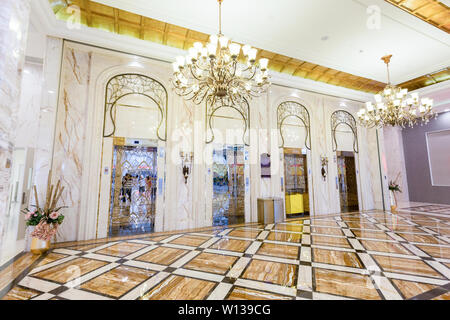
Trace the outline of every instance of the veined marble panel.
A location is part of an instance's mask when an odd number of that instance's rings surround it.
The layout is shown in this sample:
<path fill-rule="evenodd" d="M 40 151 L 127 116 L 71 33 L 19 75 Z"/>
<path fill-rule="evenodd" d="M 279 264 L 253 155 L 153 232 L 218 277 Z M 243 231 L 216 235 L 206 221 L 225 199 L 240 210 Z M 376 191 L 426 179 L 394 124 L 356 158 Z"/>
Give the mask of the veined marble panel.
<path fill-rule="evenodd" d="M 7 225 L 5 219 L 7 214 L 10 178 L 12 162 L 12 155 L 16 130 L 17 114 L 19 107 L 21 83 L 22 70 L 26 45 L 30 10 L 30 4 L 29 0 L 5 0 L 1 2 L 0 19 L 0 123 L 0 239 L 2 239 L 4 234 L 4 226 Z"/>

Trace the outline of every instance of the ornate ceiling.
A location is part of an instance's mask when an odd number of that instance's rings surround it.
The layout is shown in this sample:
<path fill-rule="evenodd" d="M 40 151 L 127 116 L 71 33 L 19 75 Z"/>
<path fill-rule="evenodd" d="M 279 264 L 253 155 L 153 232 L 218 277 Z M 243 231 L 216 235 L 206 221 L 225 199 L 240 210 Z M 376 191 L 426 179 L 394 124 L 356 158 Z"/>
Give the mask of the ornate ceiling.
<path fill-rule="evenodd" d="M 434 0 L 384 0 L 395 6 L 407 12 L 444 31 L 450 34 L 450 8 L 440 1 Z"/>
<path fill-rule="evenodd" d="M 186 50 L 192 46 L 195 41 L 206 43 L 209 38 L 208 34 L 189 29 L 129 12 L 88 0 L 49 0 L 57 19 L 66 20 L 70 19 L 70 12 L 65 9 L 70 5 L 77 5 L 81 10 L 81 23 L 87 26 L 111 32 Z M 316 64 L 260 49 L 258 58 L 266 57 L 270 59 L 269 68 L 274 71 L 338 86 L 366 92 L 378 92 L 384 88 L 384 83 L 326 67 Z M 450 79 L 450 70 L 446 69 L 432 75 L 426 75 L 400 85 L 411 90 Z M 401 3 L 412 1 L 395 1 Z"/>

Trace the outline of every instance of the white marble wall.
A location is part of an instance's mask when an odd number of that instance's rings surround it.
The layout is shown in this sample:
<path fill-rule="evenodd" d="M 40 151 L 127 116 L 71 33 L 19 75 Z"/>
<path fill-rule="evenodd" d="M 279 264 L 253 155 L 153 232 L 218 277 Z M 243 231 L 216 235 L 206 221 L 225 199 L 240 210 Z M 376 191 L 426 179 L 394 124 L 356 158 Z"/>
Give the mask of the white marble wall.
<path fill-rule="evenodd" d="M 389 181 L 394 181 L 398 178 L 397 182 L 401 188 L 402 192 L 397 195 L 397 200 L 400 202 L 409 202 L 409 198 L 407 176 L 406 171 L 404 154 L 402 133 L 402 129 L 397 127 L 385 127 L 383 130 L 384 138 L 384 142 L 386 157 L 390 161 L 387 161 L 387 167 L 388 171 L 387 173 Z"/>
<path fill-rule="evenodd" d="M 18 108 L 19 108 L 22 68 L 24 61 L 24 54 L 26 45 L 29 20 L 30 8 L 29 0 L 2 0 L 0 10 L 0 239 L 3 237 L 8 205 L 9 185 L 11 170 L 11 157 L 14 146 L 14 141 L 16 130 L 16 123 Z"/>
<path fill-rule="evenodd" d="M 17 114 L 17 126 L 15 140 L 15 148 L 36 148 L 39 129 L 39 121 L 36 120 L 40 118 L 41 101 L 43 80 L 42 69 L 42 64 L 25 62 L 23 70 L 21 86 L 20 105 Z"/>
<path fill-rule="evenodd" d="M 208 184 L 208 167 L 205 163 L 205 107 L 192 105 L 174 94 L 169 85 L 171 64 L 69 42 L 64 43 L 53 157 L 53 180 L 61 178 L 67 189 L 63 197 L 64 204 L 71 207 L 65 211 L 67 219 L 63 225 L 58 241 L 89 239 L 106 235 L 107 212 L 99 212 L 100 173 L 102 169 L 102 138 L 104 98 L 106 82 L 116 74 L 135 72 L 147 75 L 161 82 L 169 93 L 168 136 L 165 145 L 165 172 L 160 173 L 165 177 L 164 192 L 160 209 L 162 213 L 160 230 L 176 230 L 211 225 L 210 199 L 205 188 Z M 250 189 L 248 221 L 255 221 L 257 216 L 256 208 L 257 198 L 269 196 L 284 196 L 281 187 L 282 165 L 278 140 L 276 108 L 279 104 L 287 100 L 297 101 L 307 108 L 311 117 L 311 132 L 312 150 L 308 154 L 311 197 L 310 204 L 314 214 L 339 213 L 339 199 L 335 181 L 337 170 L 332 149 L 330 117 L 335 110 L 344 109 L 355 114 L 361 103 L 301 90 L 273 85 L 267 94 L 252 101 L 250 108 L 251 127 L 254 131 L 250 139 L 249 157 Z M 375 132 L 359 128 L 360 151 L 358 155 L 359 187 L 361 209 L 367 210 L 381 207 L 381 189 Z M 179 151 L 194 152 L 194 162 L 188 182 L 184 182 L 179 159 Z M 272 158 L 272 178 L 261 179 L 259 161 L 261 153 L 270 153 Z M 329 177 L 324 181 L 320 176 L 320 156 L 329 158 Z M 339 106 L 343 101 L 347 102 L 345 107 Z"/>

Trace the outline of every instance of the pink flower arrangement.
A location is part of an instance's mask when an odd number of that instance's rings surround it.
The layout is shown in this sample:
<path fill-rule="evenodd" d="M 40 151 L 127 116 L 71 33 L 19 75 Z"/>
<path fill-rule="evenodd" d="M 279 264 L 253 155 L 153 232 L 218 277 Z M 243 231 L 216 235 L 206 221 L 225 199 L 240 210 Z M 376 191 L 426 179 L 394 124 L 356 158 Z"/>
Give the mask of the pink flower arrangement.
<path fill-rule="evenodd" d="M 56 220 L 59 216 L 60 214 L 57 212 L 52 212 L 49 216 L 51 219 Z"/>

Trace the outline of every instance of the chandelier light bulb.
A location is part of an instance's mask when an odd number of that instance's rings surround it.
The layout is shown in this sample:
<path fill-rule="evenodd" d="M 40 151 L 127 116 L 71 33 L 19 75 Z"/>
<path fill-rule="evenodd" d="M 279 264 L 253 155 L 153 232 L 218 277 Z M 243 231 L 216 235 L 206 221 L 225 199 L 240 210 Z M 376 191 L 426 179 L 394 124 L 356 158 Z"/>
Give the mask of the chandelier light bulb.
<path fill-rule="evenodd" d="M 252 49 L 250 45 L 244 45 L 242 49 L 243 51 L 244 56 L 248 57 L 246 56 L 248 56 L 251 49 Z"/>
<path fill-rule="evenodd" d="M 254 62 L 256 60 L 257 50 L 258 49 L 253 48 L 251 49 L 250 50 L 248 54 L 248 57 L 250 62 Z"/>
<path fill-rule="evenodd" d="M 232 55 L 232 57 L 236 58 L 238 57 L 240 53 L 241 47 L 239 44 L 235 43 L 231 43 L 229 47 L 231 55 Z"/>
<path fill-rule="evenodd" d="M 261 58 L 259 61 L 259 64 L 262 71 L 266 71 L 267 69 L 269 60 L 265 58 Z"/>
<path fill-rule="evenodd" d="M 217 35 L 211 35 L 209 39 L 209 43 L 210 43 L 217 46 L 218 41 L 219 39 Z"/>
<path fill-rule="evenodd" d="M 223 36 L 222 36 L 220 37 L 219 38 L 219 42 L 221 49 L 226 49 L 228 46 L 229 39 L 227 37 Z"/>

